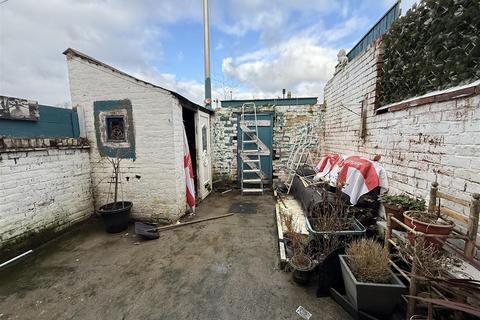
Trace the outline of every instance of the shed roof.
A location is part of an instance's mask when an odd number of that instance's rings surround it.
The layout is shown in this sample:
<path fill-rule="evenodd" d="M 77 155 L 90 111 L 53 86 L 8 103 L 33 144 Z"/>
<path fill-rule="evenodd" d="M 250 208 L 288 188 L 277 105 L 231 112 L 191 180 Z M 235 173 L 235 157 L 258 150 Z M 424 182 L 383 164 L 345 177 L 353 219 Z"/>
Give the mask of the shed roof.
<path fill-rule="evenodd" d="M 130 78 L 134 80 L 151 86 L 157 88 L 164 90 L 170 93 L 178 99 L 182 107 L 192 110 L 200 110 L 213 115 L 213 111 L 197 104 L 193 102 L 176 92 L 156 85 L 146 81 L 137 78 L 96 59 L 81 52 L 77 50 L 71 48 L 67 48 L 63 53 L 65 55 L 71 54 L 72 55 L 78 57 L 91 63 L 97 65 L 101 66 L 110 70 L 114 72 Z"/>
<path fill-rule="evenodd" d="M 297 98 L 284 98 L 262 99 L 256 99 L 234 100 L 222 100 L 221 103 L 222 107 L 241 107 L 245 103 L 255 103 L 256 106 L 270 105 L 283 106 L 313 105 L 317 103 L 319 97 L 299 97 Z"/>

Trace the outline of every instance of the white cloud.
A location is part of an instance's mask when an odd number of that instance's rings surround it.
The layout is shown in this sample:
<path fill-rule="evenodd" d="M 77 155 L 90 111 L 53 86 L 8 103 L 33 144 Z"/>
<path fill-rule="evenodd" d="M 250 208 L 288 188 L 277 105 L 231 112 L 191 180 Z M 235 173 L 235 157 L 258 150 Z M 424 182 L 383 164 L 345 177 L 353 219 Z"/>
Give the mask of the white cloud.
<path fill-rule="evenodd" d="M 51 0 L 47 1 L 25 0 L 17 0 L 0 4 L 0 94 L 34 99 L 44 104 L 63 104 L 70 100 L 65 59 L 61 53 L 69 46 L 77 49 L 127 72 L 150 69 L 154 63 L 162 60 L 162 49 L 160 43 L 165 31 L 159 23 L 168 23 L 182 19 L 201 19 L 201 2 L 193 0 L 159 1 L 148 0 L 140 1 L 118 0 L 114 1 L 74 0 Z"/>
<path fill-rule="evenodd" d="M 336 49 L 325 47 L 318 45 L 316 39 L 309 37 L 295 37 L 268 50 L 262 50 L 241 56 L 236 59 L 230 57 L 223 60 L 222 67 L 224 74 L 238 80 L 254 96 L 278 96 L 284 88 L 292 91 L 297 96 L 322 96 L 322 86 L 332 75 L 336 61 Z"/>
<path fill-rule="evenodd" d="M 222 1 L 210 1 L 210 18 L 215 26 L 223 32 L 235 36 L 243 36 L 251 31 L 259 31 L 264 44 L 270 45 L 285 38 L 285 35 L 291 35 L 293 29 L 304 22 L 308 18 L 317 19 L 317 20 L 332 14 L 339 14 L 342 16 L 348 15 L 348 0 L 337 0 L 333 1 L 329 0 L 258 0 L 222 0 Z"/>
<path fill-rule="evenodd" d="M 239 82 L 241 86 L 237 89 L 237 93 L 242 94 L 247 91 L 253 96 L 260 97 L 279 96 L 283 88 L 290 89 L 295 96 L 314 96 L 323 97 L 323 85 L 332 76 L 337 60 L 336 56 L 339 49 L 338 44 L 342 39 L 358 29 L 366 28 L 368 24 L 368 19 L 358 16 L 354 16 L 328 29 L 327 30 L 321 21 L 281 42 L 262 49 L 246 53 L 237 57 L 227 57 L 222 62 L 222 70 L 224 74 Z"/>
<path fill-rule="evenodd" d="M 196 81 L 186 80 L 181 80 L 177 79 L 176 75 L 168 73 L 161 73 L 154 68 L 147 71 L 141 71 L 131 74 L 134 76 L 145 81 L 155 84 L 167 89 L 172 90 L 184 96 L 194 102 L 198 104 L 203 105 L 204 95 L 204 85 Z"/>
<path fill-rule="evenodd" d="M 170 57 L 163 57 L 162 40 L 168 36 L 168 24 L 184 21 L 202 22 L 202 0 L 144 0 L 140 1 L 124 0 L 109 1 L 105 0 L 12 0 L 0 6 L 0 94 L 15 96 L 38 100 L 45 104 L 64 104 L 70 100 L 65 59 L 60 53 L 68 47 L 73 47 L 111 65 L 157 84 L 179 92 L 197 102 L 203 101 L 203 84 L 197 81 L 189 81 L 161 71 L 158 67 Z M 358 15 L 348 18 L 354 10 L 349 5 L 347 0 L 275 0 L 211 0 L 210 5 L 210 16 L 212 27 L 230 35 L 231 44 L 223 39 L 215 45 L 216 52 L 226 52 L 237 38 L 253 31 L 260 33 L 260 42 L 251 44 L 253 49 L 224 60 L 222 70 L 237 84 L 212 89 L 224 95 L 232 88 L 234 97 L 255 97 L 280 94 L 282 88 L 290 89 L 297 95 L 322 95 L 322 86 L 332 73 L 339 45 L 336 41 L 353 30 L 365 27 L 365 19 Z M 326 30 L 321 22 L 323 18 L 330 15 L 338 15 L 340 24 Z M 309 28 L 303 25 L 304 21 L 315 21 L 315 25 Z M 181 50 L 174 60 L 185 62 Z M 369 3 L 378 4 L 377 0 L 364 0 L 361 4 Z M 386 0 L 382 5 L 386 6 L 395 0 Z"/>
<path fill-rule="evenodd" d="M 321 31 L 319 38 L 326 42 L 330 43 L 334 43 L 342 39 L 350 34 L 354 31 L 358 30 L 367 29 L 369 21 L 364 17 L 354 16 L 339 24 L 338 24 L 333 27 L 326 30 Z M 321 30 L 319 26 L 314 26 L 317 28 Z"/>

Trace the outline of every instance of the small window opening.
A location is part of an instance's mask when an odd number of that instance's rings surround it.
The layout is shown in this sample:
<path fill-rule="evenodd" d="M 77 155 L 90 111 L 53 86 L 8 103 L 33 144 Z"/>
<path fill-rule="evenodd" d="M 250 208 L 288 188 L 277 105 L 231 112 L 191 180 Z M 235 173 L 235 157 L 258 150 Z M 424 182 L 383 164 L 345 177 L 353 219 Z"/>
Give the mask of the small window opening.
<path fill-rule="evenodd" d="M 206 125 L 203 125 L 202 128 L 202 143 L 203 151 L 207 151 L 207 129 Z"/>
<path fill-rule="evenodd" d="M 106 118 L 107 130 L 107 140 L 113 142 L 126 142 L 125 127 L 124 118 L 122 117 L 108 117 Z"/>

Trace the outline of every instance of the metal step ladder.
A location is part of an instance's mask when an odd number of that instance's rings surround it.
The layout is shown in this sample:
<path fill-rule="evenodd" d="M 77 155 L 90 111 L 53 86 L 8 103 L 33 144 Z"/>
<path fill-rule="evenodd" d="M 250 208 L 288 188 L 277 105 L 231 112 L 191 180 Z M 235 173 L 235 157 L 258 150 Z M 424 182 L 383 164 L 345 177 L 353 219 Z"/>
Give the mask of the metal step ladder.
<path fill-rule="evenodd" d="M 308 133 L 296 138 L 292 146 L 290 155 L 285 166 L 285 170 L 287 174 L 287 177 L 285 183 L 287 187 L 287 194 L 290 193 L 294 178 L 298 169 L 301 165 L 306 164 L 313 166 L 313 158 L 311 154 L 310 149 L 315 145 L 316 137 Z"/>
<path fill-rule="evenodd" d="M 241 160 L 241 188 L 242 194 L 263 194 L 264 189 L 263 180 L 265 176 L 261 169 L 261 152 L 264 144 L 259 140 L 258 131 L 258 123 L 256 107 L 255 103 L 244 103 L 242 106 L 242 111 L 240 120 L 241 144 L 240 158 Z M 252 113 L 245 113 L 250 111 L 251 109 Z"/>

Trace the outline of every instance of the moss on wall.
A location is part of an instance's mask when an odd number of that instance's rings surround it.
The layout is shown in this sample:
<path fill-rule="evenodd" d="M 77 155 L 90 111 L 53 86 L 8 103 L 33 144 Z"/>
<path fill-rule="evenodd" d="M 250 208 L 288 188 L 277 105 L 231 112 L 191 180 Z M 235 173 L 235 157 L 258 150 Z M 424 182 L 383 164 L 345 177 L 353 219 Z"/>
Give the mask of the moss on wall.
<path fill-rule="evenodd" d="M 425 93 L 471 82 L 480 78 L 480 0 L 423 0 L 394 23 L 384 40 L 385 49 L 383 70 L 380 81 L 380 101 L 382 105 L 400 101 L 408 98 L 425 94 Z"/>

